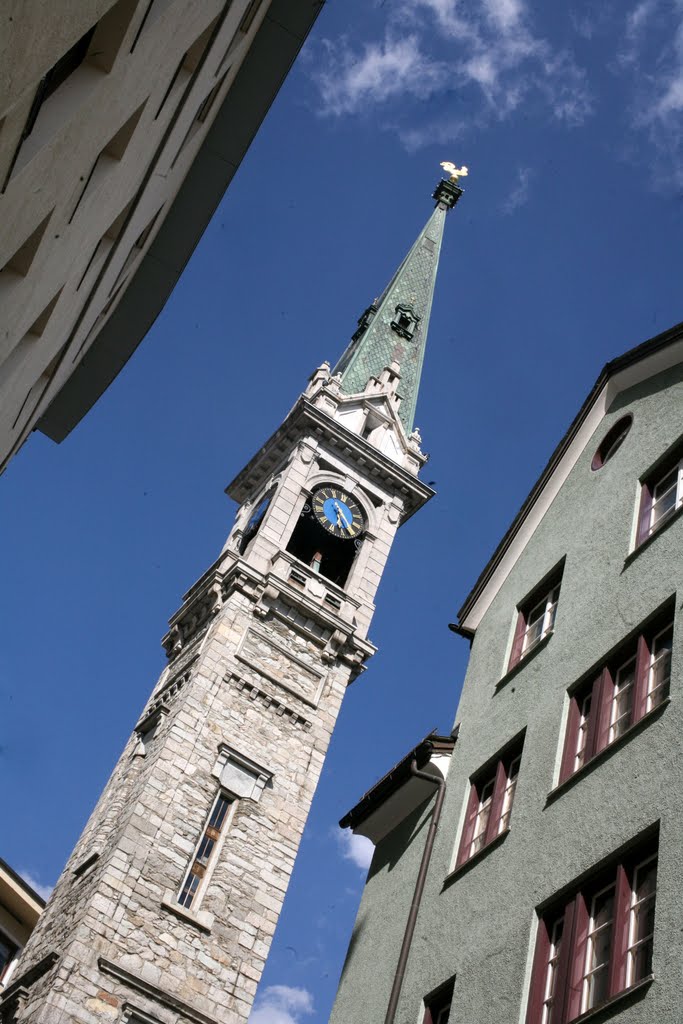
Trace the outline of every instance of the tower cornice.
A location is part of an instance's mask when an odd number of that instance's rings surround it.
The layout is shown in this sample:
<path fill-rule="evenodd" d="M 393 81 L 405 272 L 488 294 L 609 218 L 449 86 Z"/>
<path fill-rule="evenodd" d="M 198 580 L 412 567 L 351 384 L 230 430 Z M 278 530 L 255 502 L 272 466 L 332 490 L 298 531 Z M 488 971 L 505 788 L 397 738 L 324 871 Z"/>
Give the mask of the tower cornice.
<path fill-rule="evenodd" d="M 404 508 L 400 523 L 406 521 L 436 493 L 412 473 L 385 455 L 369 442 L 331 417 L 302 395 L 281 425 L 226 488 L 226 493 L 240 504 L 252 497 L 287 458 L 296 442 L 312 434 L 344 452 L 345 460 L 356 464 L 364 477 L 369 477 L 401 497 Z"/>

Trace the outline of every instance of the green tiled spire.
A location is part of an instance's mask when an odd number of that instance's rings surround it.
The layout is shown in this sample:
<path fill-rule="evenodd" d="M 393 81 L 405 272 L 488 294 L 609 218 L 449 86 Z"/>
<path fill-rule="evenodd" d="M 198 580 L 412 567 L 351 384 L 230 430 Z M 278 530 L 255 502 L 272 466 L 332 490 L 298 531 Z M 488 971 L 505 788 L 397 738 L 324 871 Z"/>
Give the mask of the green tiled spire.
<path fill-rule="evenodd" d="M 401 378 L 399 392 L 402 400 L 399 415 L 408 435 L 412 431 L 440 251 L 446 214 L 455 204 L 463 192 L 453 181 L 440 181 L 433 195 L 437 204 L 427 223 L 381 297 L 366 310 L 358 322 L 359 326 L 346 350 L 333 371 L 341 374 L 343 392 L 350 394 L 363 392 L 370 377 L 377 376 L 392 362 L 399 363 Z"/>

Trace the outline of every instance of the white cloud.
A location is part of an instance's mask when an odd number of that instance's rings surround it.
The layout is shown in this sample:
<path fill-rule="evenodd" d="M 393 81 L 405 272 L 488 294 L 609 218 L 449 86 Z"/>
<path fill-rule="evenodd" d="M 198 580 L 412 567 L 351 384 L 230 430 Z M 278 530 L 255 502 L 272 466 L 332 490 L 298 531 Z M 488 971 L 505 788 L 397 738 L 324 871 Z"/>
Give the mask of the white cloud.
<path fill-rule="evenodd" d="M 646 140 L 633 146 L 633 152 L 639 159 L 645 146 L 651 155 L 649 162 L 655 185 L 668 192 L 672 187 L 678 190 L 683 184 L 683 0 L 675 0 L 669 4 L 662 4 L 660 0 L 639 0 L 625 18 L 622 50 L 618 53 L 616 71 L 628 77 L 632 90 L 631 115 L 633 128 Z"/>
<path fill-rule="evenodd" d="M 365 871 L 369 869 L 374 851 L 374 845 L 367 837 L 356 835 L 349 829 L 335 830 L 334 834 L 344 858 L 350 860 L 359 868 Z"/>
<path fill-rule="evenodd" d="M 531 168 L 525 167 L 519 167 L 517 174 L 517 179 L 515 183 L 511 188 L 508 196 L 502 207 L 504 213 L 510 214 L 523 205 L 528 201 L 532 174 Z"/>
<path fill-rule="evenodd" d="M 586 77 L 567 49 L 558 49 L 532 31 L 526 0 L 479 0 L 466 6 L 459 0 L 400 0 L 387 11 L 388 20 L 383 39 L 367 43 L 355 51 L 346 39 L 339 42 L 326 41 L 310 71 L 319 89 L 322 115 L 338 117 L 366 113 L 377 107 L 397 112 L 386 120 L 410 150 L 416 148 L 418 135 L 408 102 L 429 100 L 437 94 L 442 102 L 441 116 L 447 117 L 464 90 L 469 118 L 480 120 L 481 114 L 498 119 L 507 117 L 523 103 L 536 100 L 549 108 L 552 116 L 569 124 L 578 124 L 590 114 L 592 108 Z"/>
<path fill-rule="evenodd" d="M 21 876 L 28 885 L 41 897 L 45 900 L 47 900 L 55 887 L 52 885 L 47 885 L 41 884 L 28 870 L 19 869 L 17 873 Z"/>
<path fill-rule="evenodd" d="M 249 1024 L 300 1024 L 302 1017 L 313 1012 L 313 1000 L 311 995 L 305 988 L 293 987 L 282 985 L 273 985 L 267 987 L 262 993 L 258 992 L 249 1020 Z"/>
<path fill-rule="evenodd" d="M 446 64 L 431 60 L 421 52 L 417 37 L 393 38 L 388 34 L 383 42 L 367 44 L 361 56 L 355 56 L 347 45 L 326 46 L 327 59 L 325 69 L 320 69 L 315 75 L 323 103 L 323 113 L 338 115 L 357 113 L 369 103 L 381 103 L 400 94 L 410 94 L 424 100 L 445 85 L 450 71 Z"/>

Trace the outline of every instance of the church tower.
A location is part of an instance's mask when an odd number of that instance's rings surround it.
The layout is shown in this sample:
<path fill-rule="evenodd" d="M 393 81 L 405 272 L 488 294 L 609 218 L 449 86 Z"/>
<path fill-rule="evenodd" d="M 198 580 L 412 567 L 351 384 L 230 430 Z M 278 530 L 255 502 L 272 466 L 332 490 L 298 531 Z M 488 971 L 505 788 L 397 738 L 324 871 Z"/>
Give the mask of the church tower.
<path fill-rule="evenodd" d="M 281 425 L 226 489 L 240 507 L 221 555 L 187 593 L 163 640 L 168 662 L 26 948 L 16 976 L 0 1003 L 1 1024 L 76 1022 L 80 1024 L 237 1024 L 248 1018 L 292 870 L 301 835 L 346 687 L 361 673 L 375 649 L 368 638 L 375 596 L 397 529 L 433 495 L 417 476 L 425 461 L 413 421 L 445 216 L 462 194 L 455 177 L 436 186 L 434 212 L 380 299 L 367 308 L 347 349 L 334 371 L 323 363 Z"/>

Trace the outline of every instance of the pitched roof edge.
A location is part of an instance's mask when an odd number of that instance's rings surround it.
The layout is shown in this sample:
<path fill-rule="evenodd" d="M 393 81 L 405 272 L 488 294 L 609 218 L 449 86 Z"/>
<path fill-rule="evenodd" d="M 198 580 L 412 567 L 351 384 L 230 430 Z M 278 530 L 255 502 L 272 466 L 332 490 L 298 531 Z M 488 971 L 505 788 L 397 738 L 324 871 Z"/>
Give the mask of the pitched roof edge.
<path fill-rule="evenodd" d="M 552 474 L 566 452 L 608 380 L 617 373 L 683 338 L 683 321 L 634 347 L 604 365 L 592 388 L 566 432 L 553 452 L 541 474 L 467 596 L 457 614 L 459 624 L 467 617 L 497 568 L 510 545 L 528 516 Z"/>
<path fill-rule="evenodd" d="M 437 735 L 435 731 L 428 735 L 410 751 L 364 794 L 355 806 L 340 819 L 339 824 L 342 828 L 354 828 L 365 820 L 410 778 L 410 767 L 414 759 L 419 768 L 423 768 L 430 760 L 433 754 L 443 753 L 451 755 L 458 735 L 445 736 Z"/>

